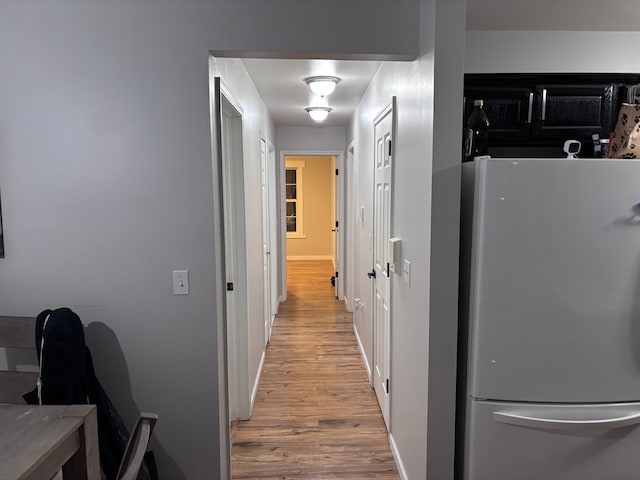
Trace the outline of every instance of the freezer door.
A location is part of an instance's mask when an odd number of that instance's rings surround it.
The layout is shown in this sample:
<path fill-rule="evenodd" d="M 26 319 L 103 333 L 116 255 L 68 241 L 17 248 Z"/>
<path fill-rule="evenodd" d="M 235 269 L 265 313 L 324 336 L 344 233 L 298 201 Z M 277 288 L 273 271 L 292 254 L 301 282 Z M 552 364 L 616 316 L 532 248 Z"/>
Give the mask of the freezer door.
<path fill-rule="evenodd" d="M 640 162 L 608 160 L 494 159 L 476 163 L 469 313 L 469 394 L 474 398 L 519 401 L 571 403 L 640 401 L 640 219 L 631 209 L 640 199 Z"/>
<path fill-rule="evenodd" d="M 637 449 L 640 444 L 640 403 L 626 404 L 579 405 L 519 404 L 492 402 L 470 401 L 465 461 L 465 480 L 539 480 L 544 479 L 579 480 L 637 480 L 640 469 L 640 456 Z"/>

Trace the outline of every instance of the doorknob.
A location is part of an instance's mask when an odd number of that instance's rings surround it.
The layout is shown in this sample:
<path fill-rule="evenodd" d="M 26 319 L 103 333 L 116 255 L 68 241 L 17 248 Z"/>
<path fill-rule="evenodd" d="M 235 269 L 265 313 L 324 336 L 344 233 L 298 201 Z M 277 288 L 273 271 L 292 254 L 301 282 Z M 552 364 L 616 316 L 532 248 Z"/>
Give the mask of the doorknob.
<path fill-rule="evenodd" d="M 368 278 L 373 279 L 371 278 L 376 278 L 376 273 L 374 268 L 372 271 L 367 273 Z"/>

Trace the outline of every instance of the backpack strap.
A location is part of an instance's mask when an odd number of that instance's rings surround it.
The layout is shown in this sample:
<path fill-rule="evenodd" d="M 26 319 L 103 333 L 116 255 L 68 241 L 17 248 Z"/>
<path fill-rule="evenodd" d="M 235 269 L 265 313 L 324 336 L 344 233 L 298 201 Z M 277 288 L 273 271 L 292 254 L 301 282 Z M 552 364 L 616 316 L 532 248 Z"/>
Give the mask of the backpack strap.
<path fill-rule="evenodd" d="M 37 388 L 39 405 L 42 405 L 42 397 L 41 393 L 42 385 L 42 378 L 41 380 L 43 361 L 44 354 L 45 332 L 46 326 L 51 314 L 50 312 L 46 317 L 43 326 L 41 338 L 40 352 L 39 367 L 39 373 L 38 378 L 36 384 Z"/>

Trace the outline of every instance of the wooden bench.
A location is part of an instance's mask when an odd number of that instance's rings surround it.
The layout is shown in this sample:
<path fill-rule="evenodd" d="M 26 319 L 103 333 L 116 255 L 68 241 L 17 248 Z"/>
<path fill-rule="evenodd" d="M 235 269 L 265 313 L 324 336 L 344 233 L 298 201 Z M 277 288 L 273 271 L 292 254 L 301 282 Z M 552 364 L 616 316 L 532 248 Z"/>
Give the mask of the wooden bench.
<path fill-rule="evenodd" d="M 25 404 L 22 395 L 34 388 L 39 374 L 28 371 L 22 371 L 22 362 L 26 360 L 33 369 L 37 369 L 37 359 L 35 343 L 35 318 L 30 317 L 0 316 L 0 346 L 7 350 L 0 350 L 0 361 L 2 356 L 7 356 L 7 370 L 3 369 L 4 362 L 0 363 L 0 403 L 11 404 Z"/>

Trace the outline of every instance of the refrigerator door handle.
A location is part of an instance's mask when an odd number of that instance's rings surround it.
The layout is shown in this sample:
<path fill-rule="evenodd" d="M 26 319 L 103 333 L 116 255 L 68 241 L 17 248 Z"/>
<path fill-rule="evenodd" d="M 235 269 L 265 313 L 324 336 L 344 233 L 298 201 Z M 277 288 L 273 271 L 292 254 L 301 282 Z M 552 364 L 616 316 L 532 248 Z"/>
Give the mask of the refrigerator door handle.
<path fill-rule="evenodd" d="M 493 420 L 503 423 L 520 426 L 534 428 L 551 430 L 566 429 L 576 430 L 595 429 L 611 429 L 640 424 L 640 411 L 624 415 L 612 417 L 605 414 L 601 415 L 601 418 L 593 418 L 581 420 L 571 419 L 550 418 L 502 412 L 493 412 Z"/>

